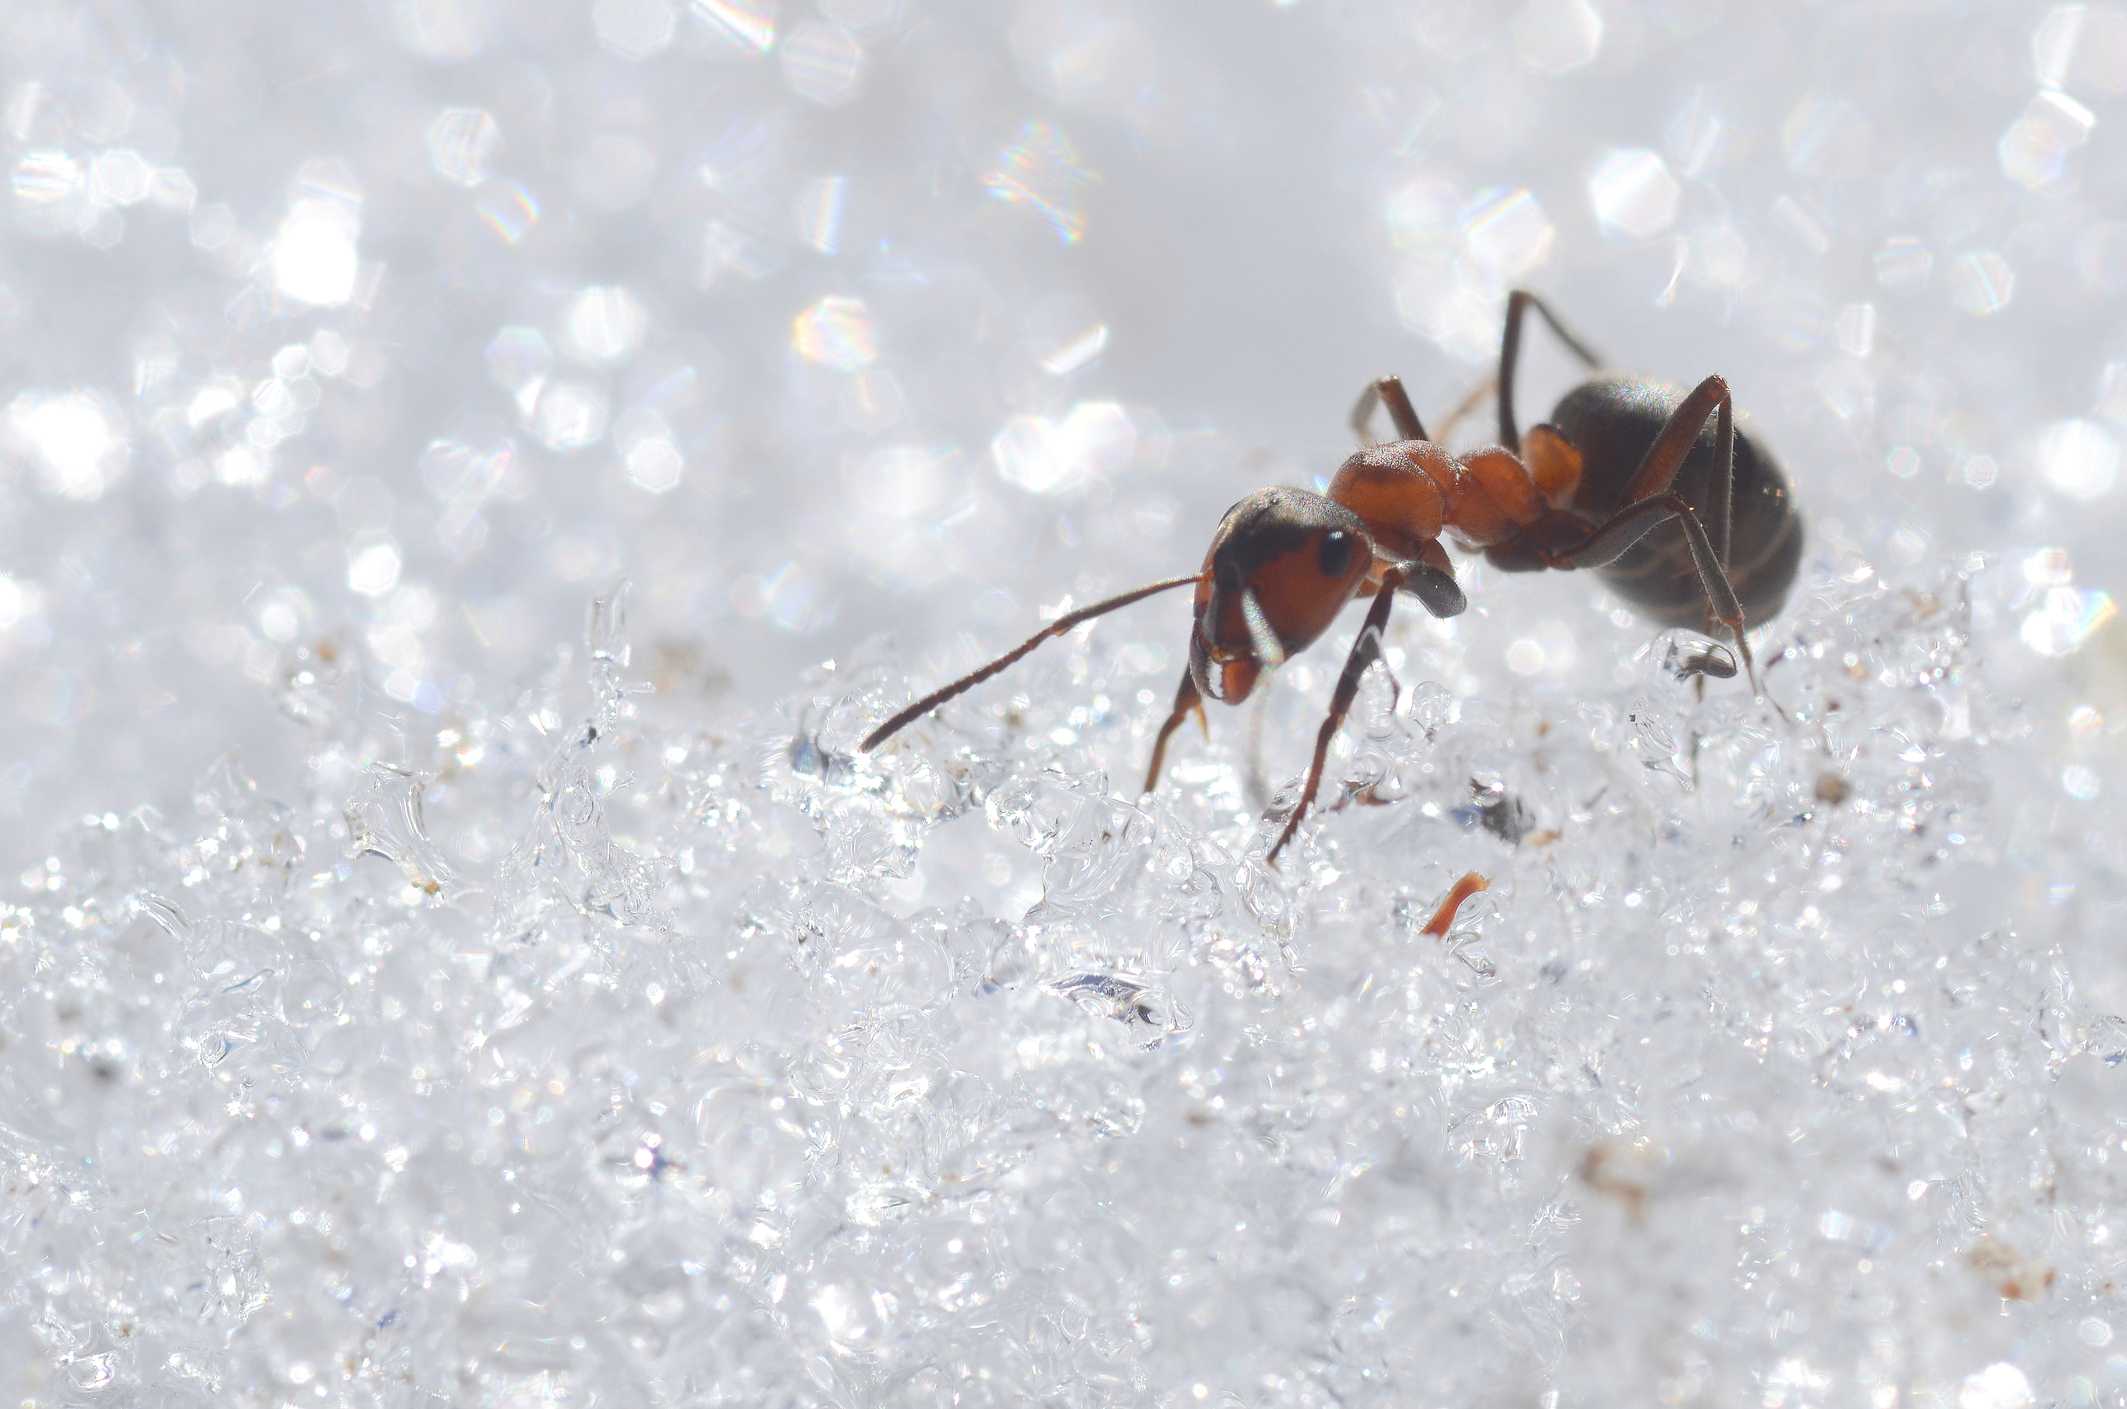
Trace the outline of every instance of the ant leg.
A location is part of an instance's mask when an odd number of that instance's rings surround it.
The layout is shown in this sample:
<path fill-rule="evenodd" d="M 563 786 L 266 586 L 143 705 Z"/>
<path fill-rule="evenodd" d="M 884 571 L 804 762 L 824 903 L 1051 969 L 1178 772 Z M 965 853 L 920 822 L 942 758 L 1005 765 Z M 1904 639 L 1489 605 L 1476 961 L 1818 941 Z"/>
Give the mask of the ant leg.
<path fill-rule="evenodd" d="M 859 745 L 859 752 L 869 752 L 904 727 L 977 684 L 987 680 L 1016 662 L 1044 641 L 1061 636 L 1083 622 L 1173 588 L 1198 584 L 1205 579 L 1201 573 L 1153 583 L 1066 614 L 1009 652 L 911 704 L 870 733 Z"/>
<path fill-rule="evenodd" d="M 1208 739 L 1208 726 L 1199 692 L 1191 671 L 1185 666 L 1171 713 L 1158 731 L 1142 792 L 1148 794 L 1156 790 L 1162 772 L 1164 756 L 1171 735 L 1191 713 L 1195 714 Z"/>
<path fill-rule="evenodd" d="M 1532 306 L 1552 331 L 1583 364 L 1594 370 L 1604 360 L 1566 328 L 1542 299 L 1530 292 L 1517 289 L 1510 293 L 1503 334 L 1497 383 L 1498 391 L 1497 403 L 1501 444 L 1510 450 L 1519 451 L 1520 439 L 1513 406 L 1514 382 L 1520 346 L 1523 315 Z"/>
<path fill-rule="evenodd" d="M 1386 376 L 1369 383 L 1361 393 L 1352 410 L 1350 424 L 1363 448 L 1378 443 L 1371 439 L 1371 422 L 1374 410 L 1381 404 L 1387 408 L 1401 440 L 1428 440 L 1426 432 L 1398 376 Z"/>
<path fill-rule="evenodd" d="M 1764 695 L 1747 642 L 1742 610 L 1697 513 L 1681 496 L 1669 492 L 1629 504 L 1591 532 L 1579 547 L 1547 556 L 1551 566 L 1562 568 L 1595 568 L 1615 561 L 1661 524 L 1675 520 L 1683 532 L 1713 615 L 1732 633 L 1754 694 Z"/>
<path fill-rule="evenodd" d="M 1716 419 L 1716 472 L 1713 477 L 1714 502 L 1708 506 L 1709 529 L 1716 560 L 1725 572 L 1728 563 L 1735 436 L 1731 394 L 1726 380 L 1717 374 L 1708 376 L 1677 406 L 1645 454 L 1627 486 L 1623 501 L 1628 505 L 1669 492 L 1678 472 L 1695 447 L 1709 415 Z"/>
<path fill-rule="evenodd" d="M 1498 384 L 1495 377 L 1486 377 L 1449 411 L 1438 427 L 1436 443 L 1445 445 L 1455 430 L 1465 418 L 1472 414 L 1485 398 L 1493 394 Z"/>
<path fill-rule="evenodd" d="M 1361 631 L 1350 652 L 1334 692 L 1328 715 L 1321 727 L 1301 795 L 1286 824 L 1266 856 L 1266 864 L 1275 867 L 1278 854 L 1291 839 L 1318 793 L 1329 745 L 1353 705 L 1364 671 L 1380 657 L 1382 638 L 1394 599 L 1396 582 L 1392 577 L 1378 590 Z"/>

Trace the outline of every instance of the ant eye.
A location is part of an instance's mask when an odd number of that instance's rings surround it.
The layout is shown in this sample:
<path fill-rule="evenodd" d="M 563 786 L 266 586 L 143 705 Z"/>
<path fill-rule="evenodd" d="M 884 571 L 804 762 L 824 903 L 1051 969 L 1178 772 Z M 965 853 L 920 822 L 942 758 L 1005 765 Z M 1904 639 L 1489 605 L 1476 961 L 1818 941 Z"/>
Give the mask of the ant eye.
<path fill-rule="evenodd" d="M 1349 567 L 1355 545 L 1352 534 L 1342 531 L 1333 531 L 1321 540 L 1318 550 L 1318 562 L 1321 572 L 1327 577 L 1342 577 Z"/>

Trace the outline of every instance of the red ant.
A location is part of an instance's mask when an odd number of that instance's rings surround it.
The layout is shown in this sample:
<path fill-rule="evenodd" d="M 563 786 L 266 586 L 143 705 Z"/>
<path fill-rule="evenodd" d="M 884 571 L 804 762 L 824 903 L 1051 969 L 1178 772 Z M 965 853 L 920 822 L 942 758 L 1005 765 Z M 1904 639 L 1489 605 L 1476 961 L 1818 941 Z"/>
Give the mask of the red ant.
<path fill-rule="evenodd" d="M 874 730 L 860 745 L 867 752 L 912 722 L 1085 621 L 1176 587 L 1195 588 L 1188 665 L 1152 752 L 1144 791 L 1157 787 L 1169 737 L 1206 697 L 1233 705 L 1247 698 L 1262 675 L 1313 644 L 1355 596 L 1374 599 L 1336 685 L 1299 800 L 1265 859 L 1272 866 L 1317 796 L 1329 744 L 1351 708 L 1364 672 L 1378 659 L 1395 594 L 1410 595 L 1437 618 L 1458 615 L 1467 604 L 1439 538 L 1444 531 L 1501 571 L 1594 569 L 1641 617 L 1672 627 L 1718 622 L 1732 635 L 1754 693 L 1760 692 L 1744 623 L 1777 615 L 1798 570 L 1803 535 L 1784 478 L 1769 455 L 1736 427 L 1728 384 L 1712 374 L 1685 395 L 1659 383 L 1612 377 L 1585 382 L 1524 437 L 1515 424 L 1513 389 L 1524 315 L 1532 307 L 1578 360 L 1593 370 L 1602 361 L 1533 294 L 1517 290 L 1509 296 L 1497 381 L 1500 445 L 1457 455 L 1429 438 L 1398 377 L 1382 377 L 1361 393 L 1350 420 L 1364 448 L 1346 460 L 1323 494 L 1280 486 L 1250 492 L 1224 515 L 1199 572 L 1154 583 L 1068 613 L 1008 653 L 910 705 Z M 1375 407 L 1386 406 L 1400 439 L 1368 445 Z M 1708 653 L 1687 663 L 1691 674 L 1732 677 L 1734 665 Z M 1674 522 L 1680 536 L 1662 544 L 1643 542 L 1658 526 Z"/>

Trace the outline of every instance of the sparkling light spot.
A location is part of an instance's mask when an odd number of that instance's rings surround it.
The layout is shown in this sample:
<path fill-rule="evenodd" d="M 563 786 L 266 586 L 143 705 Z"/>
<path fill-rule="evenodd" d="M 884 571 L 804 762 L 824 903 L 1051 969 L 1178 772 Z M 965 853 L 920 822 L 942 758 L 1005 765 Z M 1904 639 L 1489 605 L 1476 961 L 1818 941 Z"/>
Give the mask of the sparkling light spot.
<path fill-rule="evenodd" d="M 1988 316 L 2009 305 L 2014 296 L 2015 276 L 2013 268 L 2003 256 L 1991 249 L 1962 254 L 1952 263 L 1949 273 L 1951 303 L 1961 311 L 1976 316 Z"/>
<path fill-rule="evenodd" d="M 90 187 L 98 199 L 121 207 L 137 204 L 148 197 L 151 181 L 151 169 L 139 152 L 128 148 L 116 148 L 98 154 L 91 164 Z"/>
<path fill-rule="evenodd" d="M 8 427 L 37 460 L 46 488 L 70 499 L 97 500 L 125 472 L 130 450 L 102 399 L 84 391 L 57 393 L 23 392 L 9 406 Z"/>
<path fill-rule="evenodd" d="M 317 197 L 298 199 L 281 222 L 273 242 L 272 269 L 276 289 L 286 297 L 315 306 L 340 306 L 353 296 L 359 265 L 357 245 L 360 227 L 358 207 L 340 199 Z"/>
<path fill-rule="evenodd" d="M 1997 144 L 1997 157 L 2003 173 L 2017 183 L 2035 191 L 2060 182 L 2066 176 L 2070 158 L 2088 142 L 2097 119 L 2090 109 L 2058 91 L 2040 91 L 2005 131 Z"/>
<path fill-rule="evenodd" d="M 1841 308 L 1834 321 L 1835 335 L 1842 351 L 1854 357 L 1867 357 L 1873 349 L 1877 323 L 1877 315 L 1874 305 L 1864 302 L 1848 304 Z"/>
<path fill-rule="evenodd" d="M 1859 109 L 1845 99 L 1821 93 L 1805 94 L 1788 113 L 1780 129 L 1782 150 L 1791 169 L 1803 175 L 1820 176 L 1852 171 L 1866 161 L 1870 142 L 1869 125 Z"/>
<path fill-rule="evenodd" d="M 808 361 L 842 371 L 855 371 L 871 365 L 877 359 L 877 347 L 870 316 L 861 299 L 830 294 L 799 313 L 793 321 L 792 342 L 796 351 Z"/>
<path fill-rule="evenodd" d="M 1060 131 L 1045 123 L 1031 120 L 1022 127 L 1016 142 L 1002 151 L 997 166 L 983 177 L 989 194 L 1008 204 L 1030 206 L 1042 215 L 1065 244 L 1077 243 L 1085 234 L 1086 220 L 1078 202 L 1085 187 L 1097 177 L 1081 163 L 1074 147 Z"/>
<path fill-rule="evenodd" d="M 602 388 L 581 382 L 558 380 L 545 385 L 538 397 L 532 420 L 532 431 L 548 449 L 563 453 L 582 450 L 603 438 L 610 418 L 610 398 Z"/>
<path fill-rule="evenodd" d="M 2033 74 L 2042 86 L 2114 96 L 2127 94 L 2127 10 L 2116 4 L 2071 3 L 2052 6 L 2035 29 L 2032 38 Z"/>
<path fill-rule="evenodd" d="M 1637 239 L 1651 238 L 1674 224 L 1681 195 L 1680 187 L 1660 155 L 1647 149 L 1613 149 L 1599 160 L 1587 183 L 1595 215 L 1606 233 Z"/>
<path fill-rule="evenodd" d="M 1556 230 L 1532 193 L 1525 188 L 1490 188 L 1479 192 L 1462 210 L 1459 222 L 1472 259 L 1496 276 L 1507 280 L 1522 276 L 1543 262 L 1555 242 Z"/>
<path fill-rule="evenodd" d="M 607 365 L 625 360 L 641 347 L 647 324 L 647 312 L 641 301 L 626 288 L 615 286 L 591 286 L 582 290 L 571 300 L 565 320 L 568 345 L 578 356 Z"/>
<path fill-rule="evenodd" d="M 27 207 L 46 207 L 60 205 L 82 192 L 86 179 L 86 173 L 81 163 L 63 151 L 47 149 L 28 153 L 18 161 L 10 183 L 15 199 Z"/>
<path fill-rule="evenodd" d="M 513 324 L 500 330 L 485 348 L 485 361 L 490 379 L 513 396 L 521 413 L 529 415 L 554 364 L 554 355 L 544 335 L 535 328 Z"/>
<path fill-rule="evenodd" d="M 1998 1362 L 1964 1379 L 1958 1394 L 1958 1409 L 2031 1409 L 2035 1399 L 2030 1383 L 2021 1370 L 2006 1362 Z"/>
<path fill-rule="evenodd" d="M 1888 289 L 1900 290 L 1916 288 L 1926 283 L 1932 273 L 1934 259 L 1926 245 L 1915 236 L 1894 236 L 1885 240 L 1875 253 L 1874 260 L 1878 283 Z"/>
<path fill-rule="evenodd" d="M 2062 658 L 2078 652 L 2119 614 L 2112 595 L 2102 590 L 2064 586 L 2047 589 L 2042 595 L 2039 606 L 2024 618 L 2018 634 L 2027 648 L 2046 658 Z"/>
<path fill-rule="evenodd" d="M 493 117 L 486 110 L 475 108 L 445 108 L 431 121 L 426 134 L 426 146 L 431 166 L 445 181 L 467 188 L 477 187 L 488 178 L 491 161 L 501 145 L 501 131 Z"/>
<path fill-rule="evenodd" d="M 668 438 L 642 437 L 629 446 L 624 456 L 627 478 L 640 489 L 653 494 L 664 494 L 677 487 L 684 473 L 685 462 L 677 447 Z"/>
<path fill-rule="evenodd" d="M 1051 376 L 1063 377 L 1092 364 L 1105 352 L 1110 340 L 1110 329 L 1106 323 L 1096 323 L 1070 339 L 1043 358 L 1040 366 Z"/>
<path fill-rule="evenodd" d="M 35 583 L 24 581 L 0 572 L 0 633 L 6 633 L 42 609 L 42 593 Z"/>
<path fill-rule="evenodd" d="M 865 52 L 855 37 L 842 27 L 810 20 L 797 26 L 780 45 L 781 64 L 786 84 L 799 96 L 826 107 L 839 107 L 851 101 L 859 91 L 865 66 Z"/>
<path fill-rule="evenodd" d="M 625 474 L 630 483 L 649 494 L 664 494 L 677 487 L 684 474 L 685 460 L 669 423 L 659 411 L 637 407 L 620 417 L 613 431 L 615 443 L 620 448 Z"/>
<path fill-rule="evenodd" d="M 2037 454 L 2048 482 L 2068 497 L 2087 502 L 2109 495 L 2117 483 L 2122 451 L 2114 433 L 2098 421 L 2077 418 L 2052 423 L 2040 434 Z"/>
<path fill-rule="evenodd" d="M 402 566 L 401 554 L 391 538 L 372 534 L 356 540 L 350 547 L 348 558 L 347 585 L 351 591 L 366 597 L 380 597 L 392 591 L 398 583 Z"/>
<path fill-rule="evenodd" d="M 847 179 L 840 174 L 810 179 L 802 185 L 795 204 L 795 220 L 798 236 L 805 244 L 823 254 L 832 255 L 839 252 Z"/>
<path fill-rule="evenodd" d="M 476 211 L 482 223 L 504 243 L 513 246 L 521 242 L 538 223 L 541 213 L 540 206 L 529 190 L 515 181 L 499 181 L 486 185 L 476 205 Z"/>
<path fill-rule="evenodd" d="M 602 45 L 625 59 L 643 61 L 662 53 L 673 41 L 677 24 L 677 9 L 671 0 L 594 0 L 592 11 L 593 26 Z"/>
<path fill-rule="evenodd" d="M 494 19 L 494 0 L 400 0 L 393 6 L 395 26 L 401 43 L 420 57 L 439 63 L 460 63 L 477 55 L 485 45 Z"/>
<path fill-rule="evenodd" d="M 1115 478 L 1126 472 L 1135 456 L 1139 438 L 1136 426 L 1123 406 L 1109 401 L 1093 401 L 1076 403 L 1060 422 L 1037 416 L 1016 416 L 992 439 L 991 455 L 1000 477 L 1026 491 L 1038 494 L 1063 493 L 1077 488 L 1093 477 Z"/>
<path fill-rule="evenodd" d="M 709 23 L 715 31 L 758 53 L 766 53 L 775 43 L 776 33 L 774 0 L 693 0 L 693 12 Z"/>
<path fill-rule="evenodd" d="M 1512 19 L 1512 31 L 1515 50 L 1524 65 L 1541 75 L 1556 76 L 1580 68 L 1595 60 L 1600 50 L 1605 27 L 1601 15 L 1585 0 L 1526 0 Z"/>

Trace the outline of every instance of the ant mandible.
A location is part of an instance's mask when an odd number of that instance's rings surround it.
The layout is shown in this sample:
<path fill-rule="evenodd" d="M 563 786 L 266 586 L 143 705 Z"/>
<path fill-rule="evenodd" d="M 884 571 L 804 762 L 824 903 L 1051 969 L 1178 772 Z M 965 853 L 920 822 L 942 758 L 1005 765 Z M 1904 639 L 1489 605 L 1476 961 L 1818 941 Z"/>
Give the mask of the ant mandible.
<path fill-rule="evenodd" d="M 1154 746 L 1143 790 L 1156 788 L 1169 738 L 1206 698 L 1237 705 L 1262 676 L 1313 644 L 1356 596 L 1374 599 L 1337 682 L 1298 801 L 1265 859 L 1273 867 L 1317 795 L 1330 743 L 1351 708 L 1364 673 L 1381 656 L 1382 638 L 1396 594 L 1410 595 L 1437 618 L 1458 615 L 1467 605 L 1440 540 L 1443 531 L 1501 571 L 1594 569 L 1637 615 L 1669 627 L 1719 622 L 1732 635 L 1754 693 L 1760 692 L 1744 623 L 1777 615 L 1798 570 L 1803 538 L 1784 477 L 1768 453 L 1736 427 L 1728 383 L 1712 374 L 1687 393 L 1646 380 L 1603 376 L 1574 388 L 1524 437 L 1515 423 L 1513 388 L 1525 313 L 1533 308 L 1575 357 L 1592 370 L 1603 361 L 1534 294 L 1515 290 L 1508 301 L 1497 380 L 1500 444 L 1457 455 L 1430 439 L 1398 377 L 1381 377 L 1361 394 L 1350 421 L 1364 448 L 1345 461 L 1323 494 L 1282 486 L 1253 491 L 1225 513 L 1198 572 L 1153 583 L 1066 614 L 1011 651 L 913 703 L 874 730 L 860 745 L 868 752 L 912 722 L 1087 620 L 1177 587 L 1195 588 L 1188 665 Z M 1369 445 L 1369 426 L 1376 407 L 1385 405 L 1400 439 Z M 1709 655 L 1693 660 L 1698 675 L 1733 676 L 1734 666 Z M 1642 541 L 1669 522 L 1680 535 L 1660 544 Z"/>

